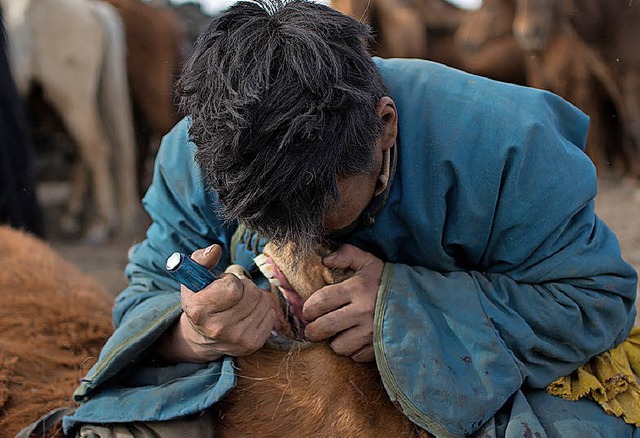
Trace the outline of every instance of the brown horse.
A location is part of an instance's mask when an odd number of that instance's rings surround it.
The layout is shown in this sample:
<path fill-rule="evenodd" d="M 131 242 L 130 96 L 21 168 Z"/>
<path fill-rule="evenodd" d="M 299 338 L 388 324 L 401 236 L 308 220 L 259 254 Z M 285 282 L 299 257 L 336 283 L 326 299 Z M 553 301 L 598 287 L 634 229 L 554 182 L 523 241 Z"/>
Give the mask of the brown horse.
<path fill-rule="evenodd" d="M 375 33 L 375 41 L 372 47 L 376 55 L 386 58 L 424 58 L 454 66 L 459 62 L 456 50 L 450 42 L 453 33 L 458 26 L 465 12 L 441 0 L 332 0 L 331 6 L 341 12 L 354 18 L 371 25 Z"/>
<path fill-rule="evenodd" d="M 391 401 L 382 385 L 379 373 L 374 364 L 355 363 L 351 358 L 336 355 L 328 345 L 296 341 L 284 336 L 274 337 L 261 349 L 249 356 L 236 358 L 237 386 L 217 406 L 219 421 L 215 432 L 221 436 L 250 436 L 259 431 L 262 437 L 301 436 L 390 437 L 430 436 L 425 432 L 416 428 Z M 293 248 L 289 245 L 279 250 L 268 244 L 259 263 L 265 271 L 282 273 L 273 277 L 272 290 L 279 295 L 277 283 L 283 287 L 286 280 L 304 300 L 320 287 L 344 278 L 348 273 L 336 271 L 331 272 L 322 265 L 320 255 L 314 254 L 302 260 L 295 256 Z M 290 329 L 282 331 L 290 334 L 295 330 Z"/>
<path fill-rule="evenodd" d="M 113 300 L 95 281 L 64 260 L 45 243 L 25 233 L 3 226 L 0 230 L 0 289 L 2 296 L 0 311 L 0 428 L 3 436 L 13 436 L 20 430 L 54 408 L 73 405 L 71 394 L 81 378 L 95 361 L 102 345 L 112 331 L 110 311 Z"/>
<path fill-rule="evenodd" d="M 467 14 L 463 19 L 455 35 L 456 46 L 460 53 L 464 69 L 468 71 L 502 81 L 520 84 L 526 83 L 525 61 L 524 52 L 516 42 L 512 32 L 512 25 L 514 13 L 514 7 L 513 0 L 484 0 L 480 8 Z"/>
<path fill-rule="evenodd" d="M 179 16 L 170 7 L 154 6 L 135 0 L 103 0 L 116 8 L 123 21 L 126 39 L 127 53 L 127 72 L 131 90 L 131 95 L 136 121 L 138 176 L 138 191 L 142 194 L 146 189 L 150 180 L 153 161 L 161 137 L 169 131 L 178 120 L 178 116 L 173 93 L 174 83 L 183 62 L 182 53 L 188 45 L 186 31 Z"/>
<path fill-rule="evenodd" d="M 586 150 L 599 168 L 604 168 L 605 163 L 612 162 L 622 174 L 640 175 L 640 62 L 640 56 L 635 43 L 640 37 L 640 31 L 637 26 L 640 19 L 640 5 L 624 2 L 608 2 L 597 0 L 574 2 L 570 0 L 553 0 L 546 2 L 526 0 L 517 0 L 513 26 L 514 35 L 521 46 L 528 51 L 528 72 L 530 85 L 552 90 L 574 103 L 592 117 L 592 127 Z"/>
<path fill-rule="evenodd" d="M 112 330 L 110 308 L 112 301 L 94 281 L 63 260 L 43 242 L 13 229 L 0 226 L 0 260 L 4 268 L 0 273 L 0 289 L 5 293 L 0 311 L 0 430 L 12 434 L 54 408 L 71 404 L 69 399 L 74 387 L 97 355 L 99 348 Z M 262 437 L 301 436 L 343 436 L 354 437 L 387 436 L 399 437 L 430 436 L 417 428 L 391 402 L 384 389 L 375 365 L 358 363 L 335 354 L 328 345 L 300 342 L 280 335 L 251 356 L 236 358 L 237 386 L 215 407 L 219 418 L 215 436 L 252 436 L 259 430 Z M 295 257 L 289 246 L 279 251 L 268 245 L 264 254 L 276 263 L 283 275 L 304 298 L 322 286 L 346 277 L 348 273 L 329 270 L 323 266 L 319 254 L 302 260 Z M 239 273 L 242 268 L 233 266 L 228 271 Z M 291 328 L 281 333 L 293 333 Z"/>
<path fill-rule="evenodd" d="M 331 6 L 341 12 L 368 24 L 375 29 L 376 35 L 373 49 L 378 56 L 388 58 L 392 57 L 413 58 L 425 58 L 428 54 L 427 32 L 424 20 L 413 1 L 395 0 L 378 1 L 374 0 L 331 0 Z"/>
<path fill-rule="evenodd" d="M 458 30 L 457 39 L 463 49 L 470 50 L 485 46 L 494 41 L 508 41 L 516 45 L 525 68 L 527 85 L 552 91 L 578 106 L 592 118 L 587 144 L 587 152 L 601 173 L 612 168 L 624 170 L 626 160 L 621 148 L 622 126 L 615 116 L 620 96 L 609 69 L 606 64 L 572 29 L 566 13 L 567 6 L 559 0 L 546 2 L 523 0 L 485 0 L 481 8 L 471 14 Z M 582 6 L 573 13 L 581 14 Z M 593 16 L 585 7 L 585 15 Z"/>
<path fill-rule="evenodd" d="M 524 65 L 522 52 L 510 35 L 510 28 L 503 32 L 510 37 L 499 40 L 492 40 L 490 44 L 476 47 L 472 50 L 456 41 L 458 29 L 471 21 L 474 14 L 457 8 L 442 0 L 399 0 L 390 2 L 382 0 L 333 0 L 331 5 L 339 11 L 372 25 L 377 36 L 373 49 L 376 54 L 383 57 L 425 58 L 476 74 L 499 80 L 520 83 L 524 83 Z"/>
<path fill-rule="evenodd" d="M 559 25 L 557 21 L 563 19 L 563 4 L 559 2 L 550 2 L 543 8 L 527 0 L 523 1 L 517 0 L 513 24 L 513 33 L 520 45 L 528 53 L 527 62 L 528 84 L 532 86 L 550 90 L 575 104 L 591 117 L 591 126 L 587 143 L 587 152 L 600 172 L 606 169 L 607 163 L 614 162 L 619 166 L 624 164 L 615 129 L 607 129 L 608 114 L 602 112 L 603 107 L 610 110 L 611 106 L 606 104 L 608 99 L 607 94 L 603 89 L 602 84 L 608 86 L 611 93 L 617 94 L 617 89 L 610 77 L 601 82 L 594 74 L 595 68 L 599 66 L 602 70 L 601 76 L 609 74 L 606 66 L 581 40 L 566 21 Z"/>

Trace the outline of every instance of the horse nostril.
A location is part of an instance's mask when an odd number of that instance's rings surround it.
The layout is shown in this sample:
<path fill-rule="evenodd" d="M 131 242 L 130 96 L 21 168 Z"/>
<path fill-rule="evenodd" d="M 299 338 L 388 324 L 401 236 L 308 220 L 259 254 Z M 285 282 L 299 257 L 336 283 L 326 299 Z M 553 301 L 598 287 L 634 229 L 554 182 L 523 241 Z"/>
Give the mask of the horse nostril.
<path fill-rule="evenodd" d="M 476 40 L 464 39 L 462 39 L 458 41 L 458 45 L 460 48 L 462 50 L 469 53 L 473 53 L 479 51 L 481 47 L 481 43 Z"/>
<path fill-rule="evenodd" d="M 486 37 L 479 35 L 475 35 L 473 31 L 472 31 L 466 27 L 460 27 L 456 33 L 454 37 L 454 42 L 458 49 L 464 52 L 469 53 L 473 53 L 479 51 L 483 45 L 486 40 Z"/>
<path fill-rule="evenodd" d="M 513 23 L 512 28 L 513 36 L 519 39 L 524 38 L 527 32 L 528 27 L 522 24 L 519 20 L 515 20 Z"/>
<path fill-rule="evenodd" d="M 538 26 L 532 26 L 524 25 L 516 21 L 513 26 L 513 35 L 520 47 L 525 50 L 538 50 L 542 48 L 543 44 L 542 38 L 543 32 L 542 28 Z"/>
<path fill-rule="evenodd" d="M 542 40 L 543 32 L 542 28 L 538 26 L 532 28 L 531 31 L 530 39 L 539 42 Z"/>

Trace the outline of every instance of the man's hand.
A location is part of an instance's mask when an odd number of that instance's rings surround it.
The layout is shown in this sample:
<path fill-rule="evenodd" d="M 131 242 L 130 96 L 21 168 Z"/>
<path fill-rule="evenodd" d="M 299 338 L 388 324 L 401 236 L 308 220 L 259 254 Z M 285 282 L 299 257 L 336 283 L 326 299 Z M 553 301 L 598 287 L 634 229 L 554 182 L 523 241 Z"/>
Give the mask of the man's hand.
<path fill-rule="evenodd" d="M 282 312 L 277 304 L 266 291 L 259 290 L 250 279 L 245 278 L 241 279 L 232 274 L 225 274 L 201 291 L 194 293 L 184 286 L 181 287 L 181 300 L 184 311 L 174 329 L 162 339 L 157 351 L 165 358 L 176 361 L 207 362 L 215 360 L 224 355 L 243 356 L 250 354 L 263 346 Z M 194 261 L 210 269 L 218 263 L 222 251 L 219 245 L 213 245 L 203 250 L 197 250 L 192 255 Z"/>
<path fill-rule="evenodd" d="M 333 337 L 330 343 L 332 349 L 338 354 L 351 357 L 354 361 L 365 362 L 374 360 L 373 339 L 374 312 L 384 264 L 380 259 L 351 245 L 345 244 L 323 259 L 323 263 L 329 268 L 350 269 L 355 272 L 352 277 L 338 284 L 326 286 L 313 294 L 304 304 L 303 315 L 309 323 L 304 333 L 309 341 L 322 341 Z"/>

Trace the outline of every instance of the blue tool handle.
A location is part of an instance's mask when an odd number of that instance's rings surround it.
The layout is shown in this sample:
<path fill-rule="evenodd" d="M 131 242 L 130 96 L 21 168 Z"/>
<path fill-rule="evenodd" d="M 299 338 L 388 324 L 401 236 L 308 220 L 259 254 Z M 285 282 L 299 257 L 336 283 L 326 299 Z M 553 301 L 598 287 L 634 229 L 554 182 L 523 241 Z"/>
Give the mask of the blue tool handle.
<path fill-rule="evenodd" d="M 197 292 L 203 289 L 210 284 L 216 279 L 215 275 L 205 267 L 197 263 L 186 254 L 175 252 L 167 259 L 166 268 L 169 273 L 177 280 L 193 292 Z"/>

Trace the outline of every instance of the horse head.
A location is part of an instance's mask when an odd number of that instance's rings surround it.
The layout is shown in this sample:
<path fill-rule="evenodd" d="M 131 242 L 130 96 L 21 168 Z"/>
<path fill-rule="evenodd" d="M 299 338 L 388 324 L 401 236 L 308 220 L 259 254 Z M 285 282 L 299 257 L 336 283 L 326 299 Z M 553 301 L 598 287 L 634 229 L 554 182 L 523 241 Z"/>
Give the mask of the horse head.
<path fill-rule="evenodd" d="M 372 6 L 373 0 L 331 0 L 331 7 L 346 15 L 350 16 L 366 23 L 370 23 L 370 17 L 372 10 Z"/>
<path fill-rule="evenodd" d="M 516 40 L 523 50 L 530 51 L 538 51 L 544 49 L 557 28 L 561 18 L 562 4 L 562 0 L 516 0 L 515 14 L 513 22 L 513 34 Z"/>
<path fill-rule="evenodd" d="M 302 315 L 302 308 L 306 300 L 316 291 L 327 285 L 334 284 L 344 280 L 352 275 L 352 271 L 326 268 L 322 262 L 322 257 L 329 254 L 330 250 L 329 246 L 318 246 L 314 251 L 307 253 L 300 253 L 294 244 L 289 243 L 279 247 L 269 242 L 255 261 L 260 270 L 269 281 L 271 290 L 283 308 L 286 320 L 280 322 L 279 338 L 274 340 L 282 344 L 290 344 L 289 340 L 301 342 L 306 342 L 304 332 L 307 322 Z M 243 268 L 232 264 L 225 272 L 240 276 L 245 275 Z"/>
<path fill-rule="evenodd" d="M 373 363 L 358 363 L 347 357 L 336 354 L 327 343 L 315 343 L 295 338 L 295 333 L 286 334 L 281 327 L 278 335 L 272 334 L 264 347 L 247 356 L 234 358 L 237 381 L 235 388 L 216 404 L 217 412 L 216 437 L 252 436 L 258 431 L 264 437 L 298 436 L 373 436 L 392 437 L 405 436 L 428 437 L 427 431 L 417 431 L 413 424 L 389 399 L 382 384 L 378 370 Z M 353 273 L 329 269 L 322 264 L 322 257 L 331 251 L 326 247 L 320 247 L 314 252 L 302 253 L 292 244 L 281 246 L 267 244 L 255 262 L 270 281 L 272 291 L 281 299 L 289 313 L 289 320 L 282 325 L 292 332 L 304 327 L 304 321 L 295 322 L 305 300 L 321 287 L 341 281 Z M 246 275 L 240 266 L 235 265 L 232 270 L 235 275 Z"/>
<path fill-rule="evenodd" d="M 515 10 L 513 0 L 484 0 L 481 7 L 475 11 L 467 15 L 462 21 L 455 35 L 456 43 L 460 49 L 469 53 L 479 52 L 487 42 L 510 35 Z"/>

